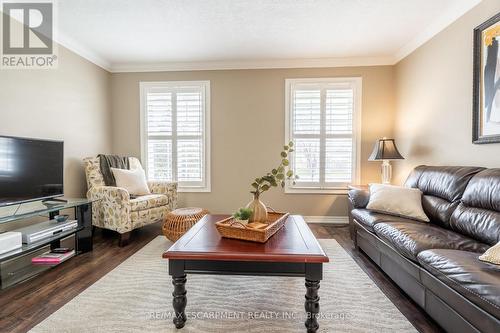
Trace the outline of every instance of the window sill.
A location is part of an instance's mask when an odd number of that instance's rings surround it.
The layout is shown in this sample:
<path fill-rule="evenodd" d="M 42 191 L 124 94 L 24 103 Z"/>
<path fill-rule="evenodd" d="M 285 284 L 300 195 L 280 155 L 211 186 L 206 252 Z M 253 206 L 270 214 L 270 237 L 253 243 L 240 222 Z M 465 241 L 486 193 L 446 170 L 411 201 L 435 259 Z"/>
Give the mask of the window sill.
<path fill-rule="evenodd" d="M 341 187 L 337 188 L 285 188 L 285 194 L 321 194 L 325 195 L 326 194 L 343 195 L 347 195 L 349 191 L 347 187 Z"/>
<path fill-rule="evenodd" d="M 209 193 L 211 192 L 211 188 L 203 188 L 189 187 L 185 187 L 183 188 L 178 188 L 177 192 L 180 193 Z"/>

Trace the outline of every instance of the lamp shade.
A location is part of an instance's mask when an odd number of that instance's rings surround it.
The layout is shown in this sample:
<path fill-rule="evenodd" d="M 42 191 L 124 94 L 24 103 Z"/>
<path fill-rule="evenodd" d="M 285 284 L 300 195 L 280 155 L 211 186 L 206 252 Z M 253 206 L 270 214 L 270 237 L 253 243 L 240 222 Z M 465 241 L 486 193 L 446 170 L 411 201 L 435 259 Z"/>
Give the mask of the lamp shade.
<path fill-rule="evenodd" d="M 375 144 L 373 151 L 368 160 L 386 160 L 405 159 L 399 152 L 395 144 L 394 139 L 388 139 L 385 138 L 377 140 Z"/>

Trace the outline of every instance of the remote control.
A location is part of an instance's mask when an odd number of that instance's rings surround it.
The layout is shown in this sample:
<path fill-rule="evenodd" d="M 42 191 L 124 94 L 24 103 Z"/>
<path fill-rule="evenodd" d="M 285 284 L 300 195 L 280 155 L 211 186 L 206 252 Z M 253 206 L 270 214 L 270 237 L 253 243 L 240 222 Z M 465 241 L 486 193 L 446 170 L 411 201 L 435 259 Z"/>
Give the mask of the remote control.
<path fill-rule="evenodd" d="M 66 253 L 72 250 L 69 248 L 56 248 L 54 249 L 50 252 L 55 253 Z"/>

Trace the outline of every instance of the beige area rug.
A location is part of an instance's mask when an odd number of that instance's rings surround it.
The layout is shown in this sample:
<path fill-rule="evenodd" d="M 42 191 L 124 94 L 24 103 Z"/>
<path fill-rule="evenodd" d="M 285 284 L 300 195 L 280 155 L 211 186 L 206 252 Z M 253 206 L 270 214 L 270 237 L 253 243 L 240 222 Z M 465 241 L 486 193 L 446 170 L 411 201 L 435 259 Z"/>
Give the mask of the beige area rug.
<path fill-rule="evenodd" d="M 186 310 L 188 320 L 183 330 L 176 330 L 172 323 L 172 286 L 170 277 L 167 272 L 167 261 L 161 258 L 161 254 L 172 244 L 160 235 L 139 251 L 31 330 L 33 332 L 173 332 L 181 333 L 238 332 L 305 332 L 304 321 L 304 279 L 291 277 L 256 277 L 238 276 L 188 275 L 187 290 L 188 303 Z M 335 240 L 320 240 L 321 245 L 330 258 L 330 262 L 324 266 L 324 276 L 320 289 L 320 332 L 417 332 L 408 321 Z"/>

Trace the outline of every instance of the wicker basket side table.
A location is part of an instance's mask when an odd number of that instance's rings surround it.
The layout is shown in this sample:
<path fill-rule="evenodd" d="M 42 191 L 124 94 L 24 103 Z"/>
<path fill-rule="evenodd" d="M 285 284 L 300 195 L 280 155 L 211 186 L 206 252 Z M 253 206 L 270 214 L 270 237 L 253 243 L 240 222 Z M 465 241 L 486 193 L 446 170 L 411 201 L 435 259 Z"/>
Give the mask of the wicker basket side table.
<path fill-rule="evenodd" d="M 186 208 L 180 208 L 173 211 L 167 214 L 165 221 L 162 228 L 163 234 L 170 240 L 175 242 L 191 228 L 195 224 L 204 216 L 210 212 L 202 208 L 192 207 Z"/>

